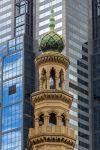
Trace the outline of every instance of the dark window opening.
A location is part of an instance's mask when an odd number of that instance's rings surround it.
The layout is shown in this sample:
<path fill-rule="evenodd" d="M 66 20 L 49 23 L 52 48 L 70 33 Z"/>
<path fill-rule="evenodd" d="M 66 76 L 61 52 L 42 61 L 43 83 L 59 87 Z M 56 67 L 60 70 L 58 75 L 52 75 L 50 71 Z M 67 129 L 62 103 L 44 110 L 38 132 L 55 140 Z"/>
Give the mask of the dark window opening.
<path fill-rule="evenodd" d="M 54 68 L 52 68 L 50 74 L 50 89 L 55 89 L 55 72 Z"/>
<path fill-rule="evenodd" d="M 39 117 L 39 126 L 42 126 L 44 123 L 44 114 L 41 114 Z"/>
<path fill-rule="evenodd" d="M 78 132 L 78 135 L 81 137 L 89 140 L 89 135 L 85 134 L 81 132 Z"/>
<path fill-rule="evenodd" d="M 78 105 L 78 109 L 83 111 L 89 113 L 89 109 L 79 104 Z"/>
<path fill-rule="evenodd" d="M 88 48 L 82 47 L 82 51 L 86 53 L 88 53 Z"/>
<path fill-rule="evenodd" d="M 88 66 L 82 62 L 78 60 L 78 63 L 77 61 L 78 66 L 82 67 L 83 68 L 88 70 Z"/>
<path fill-rule="evenodd" d="M 59 74 L 59 85 L 60 89 L 62 86 L 62 84 L 64 80 L 64 74 L 62 69 Z"/>
<path fill-rule="evenodd" d="M 85 81 L 79 78 L 78 77 L 78 82 L 83 85 L 88 87 L 88 82 Z"/>
<path fill-rule="evenodd" d="M 85 125 L 82 123 L 78 123 L 78 126 L 83 129 L 88 130 L 89 130 L 89 126 Z"/>
<path fill-rule="evenodd" d="M 51 113 L 50 115 L 49 113 L 49 124 L 52 125 L 56 125 L 57 124 L 56 115 L 55 113 Z"/>
<path fill-rule="evenodd" d="M 78 117 L 83 120 L 88 122 L 89 120 L 89 118 L 88 117 L 81 114 L 78 114 Z"/>
<path fill-rule="evenodd" d="M 71 87 L 71 88 L 80 92 L 86 95 L 88 95 L 88 91 L 74 84 L 70 82 L 69 83 L 69 87 Z"/>
<path fill-rule="evenodd" d="M 82 55 L 82 59 L 86 61 L 88 61 L 88 57 L 84 55 Z"/>
<path fill-rule="evenodd" d="M 62 125 L 66 126 L 66 122 L 65 117 L 64 115 L 61 115 L 62 119 Z"/>
<path fill-rule="evenodd" d="M 81 141 L 79 141 L 79 145 L 83 147 L 88 149 L 89 148 L 89 144 L 85 143 Z"/>
<path fill-rule="evenodd" d="M 14 86 L 10 86 L 9 89 L 9 95 L 11 95 L 15 93 L 16 93 L 16 85 L 12 85 Z"/>
<path fill-rule="evenodd" d="M 81 96 L 78 96 L 78 100 L 87 104 L 89 104 L 89 100 Z"/>
<path fill-rule="evenodd" d="M 78 69 L 77 73 L 82 76 L 86 78 L 88 78 L 88 74 Z"/>

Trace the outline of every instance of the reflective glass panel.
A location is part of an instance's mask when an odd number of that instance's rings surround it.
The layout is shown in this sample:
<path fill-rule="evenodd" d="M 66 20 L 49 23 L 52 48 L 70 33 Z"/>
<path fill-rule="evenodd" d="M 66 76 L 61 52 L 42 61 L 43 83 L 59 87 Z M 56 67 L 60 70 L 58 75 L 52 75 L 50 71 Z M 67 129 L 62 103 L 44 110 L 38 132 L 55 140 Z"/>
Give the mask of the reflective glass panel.
<path fill-rule="evenodd" d="M 3 83 L 3 103 L 2 101 L 3 105 L 13 104 L 22 100 L 22 77 L 17 77 L 19 78 L 16 78 L 12 80 L 6 81 L 8 82 Z M 12 87 L 16 87 L 16 89 L 14 89 L 14 92 L 10 93 L 10 88 Z"/>
<path fill-rule="evenodd" d="M 3 108 L 2 113 L 2 132 L 9 131 L 13 129 L 17 129 L 21 127 L 22 125 L 22 105 L 23 104 L 19 103 L 17 104 Z"/>
<path fill-rule="evenodd" d="M 8 79 L 22 74 L 22 52 L 19 52 L 17 53 L 4 58 L 3 73 L 3 80 L 7 80 Z"/>
<path fill-rule="evenodd" d="M 2 145 L 1 150 L 21 150 L 21 130 L 16 130 L 18 131 L 13 131 L 5 134 L 3 135 L 2 136 Z"/>

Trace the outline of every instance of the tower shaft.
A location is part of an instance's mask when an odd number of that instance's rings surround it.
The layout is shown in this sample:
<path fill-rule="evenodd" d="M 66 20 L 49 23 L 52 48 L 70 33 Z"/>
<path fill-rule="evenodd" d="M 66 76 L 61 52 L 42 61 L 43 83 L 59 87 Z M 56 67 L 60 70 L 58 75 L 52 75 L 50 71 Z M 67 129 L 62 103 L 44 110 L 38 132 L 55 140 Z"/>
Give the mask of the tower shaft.
<path fill-rule="evenodd" d="M 71 95 L 64 91 L 64 82 L 65 78 L 66 70 L 68 67 L 69 63 L 69 59 L 63 55 L 58 52 L 54 52 L 53 51 L 49 52 L 46 52 L 40 56 L 36 58 L 36 62 L 38 70 L 39 78 L 39 91 L 36 92 L 32 94 L 31 99 L 35 114 L 35 127 L 30 129 L 29 136 L 29 146 L 30 146 L 32 150 L 73 150 L 75 142 L 75 137 L 74 130 L 69 127 L 69 110 L 70 110 L 73 98 L 72 95 Z"/>

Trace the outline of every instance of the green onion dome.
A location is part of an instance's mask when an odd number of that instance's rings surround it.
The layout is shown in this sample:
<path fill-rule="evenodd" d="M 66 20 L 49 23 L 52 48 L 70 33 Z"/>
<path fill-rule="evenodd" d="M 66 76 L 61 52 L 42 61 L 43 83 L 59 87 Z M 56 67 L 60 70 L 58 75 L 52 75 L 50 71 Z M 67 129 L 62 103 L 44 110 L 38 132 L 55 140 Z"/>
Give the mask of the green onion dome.
<path fill-rule="evenodd" d="M 55 51 L 62 52 L 62 51 L 64 48 L 64 39 L 61 35 L 57 34 L 54 30 L 55 26 L 54 11 L 52 10 L 50 19 L 50 23 L 49 28 L 50 26 L 50 31 L 48 33 L 44 34 L 42 38 L 40 39 L 39 50 L 43 52 L 50 51 Z"/>

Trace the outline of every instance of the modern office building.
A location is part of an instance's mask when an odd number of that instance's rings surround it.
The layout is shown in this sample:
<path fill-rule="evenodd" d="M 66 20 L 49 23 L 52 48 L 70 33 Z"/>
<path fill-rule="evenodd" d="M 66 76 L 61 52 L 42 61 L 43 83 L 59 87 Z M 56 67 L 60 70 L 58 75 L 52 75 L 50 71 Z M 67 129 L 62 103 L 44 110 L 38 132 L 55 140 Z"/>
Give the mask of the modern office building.
<path fill-rule="evenodd" d="M 1 0 L 0 3 L 0 44 L 3 43 L 8 40 L 14 37 L 14 0 Z"/>
<path fill-rule="evenodd" d="M 91 96 L 90 98 L 91 92 L 91 82 L 89 65 L 90 61 L 88 46 L 88 22 L 89 12 L 88 14 L 89 8 L 89 0 L 84 0 L 83 2 L 80 0 L 40 0 L 36 1 L 36 39 L 40 38 L 43 34 L 49 31 L 49 18 L 51 9 L 53 8 L 55 13 L 56 26 L 55 29 L 58 33 L 64 36 L 66 41 L 66 46 L 63 52 L 65 54 L 69 55 L 70 61 L 71 62 L 68 73 L 68 77 L 65 88 L 67 90 L 69 90 L 69 93 L 73 94 L 74 98 L 74 102 L 73 102 L 71 111 L 70 112 L 70 123 L 72 127 L 76 130 L 77 140 L 75 148 L 75 150 L 91 150 L 91 144 L 90 123 L 90 118 L 89 116 L 91 112 L 89 103 L 90 105 Z"/>
<path fill-rule="evenodd" d="M 88 67 L 90 60 L 88 46 L 88 18 L 89 0 L 84 0 L 84 2 L 81 0 L 0 0 L 0 94 L 0 101 L 1 105 L 0 110 L 1 114 L 0 114 L 2 122 L 0 128 L 0 150 L 25 150 L 27 143 L 28 131 L 29 127 L 33 124 L 33 121 L 30 103 L 30 93 L 32 93 L 35 85 L 34 81 L 33 64 L 34 55 L 33 54 L 33 50 L 37 54 L 38 49 L 33 49 L 37 47 L 35 42 L 34 44 L 34 38 L 36 33 L 36 41 L 45 33 L 49 31 L 49 22 L 50 12 L 52 8 L 54 9 L 56 24 L 55 30 L 60 34 L 63 35 L 66 41 L 65 45 L 67 45 L 63 51 L 64 54 L 69 56 L 70 60 L 70 65 L 67 78 L 66 76 L 67 81 L 65 87 L 68 92 L 74 96 L 74 100 L 70 114 L 70 123 L 71 127 L 75 129 L 77 137 L 76 145 L 74 150 L 91 150 L 91 146 L 90 121 L 89 115 L 90 115 L 90 89 L 89 67 Z M 36 14 L 34 13 L 36 8 Z"/>
<path fill-rule="evenodd" d="M 93 21 L 93 28 L 92 26 L 93 32 L 93 54 L 92 59 L 93 67 L 92 72 L 93 70 L 93 92 L 92 90 L 93 94 L 92 102 L 93 116 L 92 114 L 93 118 L 93 149 L 98 150 L 100 149 L 100 0 L 92 0 L 92 5 L 93 19 L 92 17 Z"/>
<path fill-rule="evenodd" d="M 30 100 L 30 95 L 32 92 L 34 88 L 34 84 L 33 80 L 34 78 L 33 67 L 33 61 L 34 57 L 33 52 L 33 33 L 35 36 L 35 29 L 33 32 L 33 26 L 34 22 L 33 15 L 34 15 L 33 11 L 35 4 L 33 4 L 34 0 L 1 0 L 0 3 L 0 104 L 1 102 L 0 113 L 1 118 L 0 127 L 0 149 L 3 150 L 25 150 L 27 145 L 28 132 L 29 126 L 30 128 L 33 123 L 32 113 L 31 109 Z"/>

